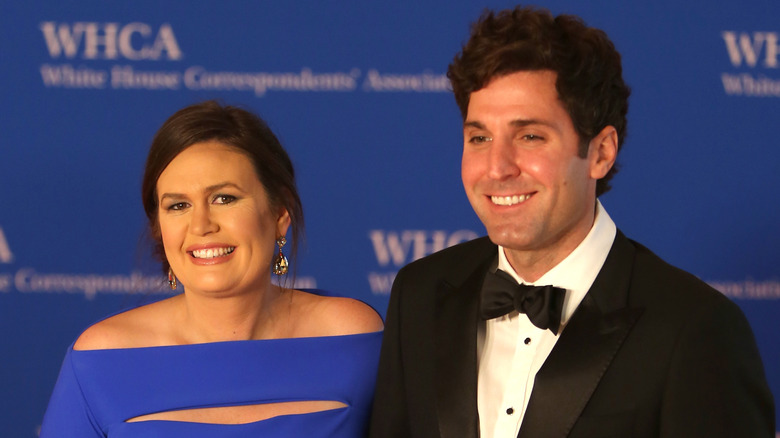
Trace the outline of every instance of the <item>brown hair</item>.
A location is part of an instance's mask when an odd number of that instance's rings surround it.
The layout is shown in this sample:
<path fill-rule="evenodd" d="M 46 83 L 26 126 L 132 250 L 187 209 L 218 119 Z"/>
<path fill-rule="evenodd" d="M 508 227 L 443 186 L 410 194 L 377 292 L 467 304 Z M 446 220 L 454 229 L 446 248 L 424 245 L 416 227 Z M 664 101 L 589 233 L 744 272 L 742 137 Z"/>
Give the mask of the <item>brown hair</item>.
<path fill-rule="evenodd" d="M 578 17 L 571 15 L 560 15 L 554 18 L 548 10 L 519 6 L 512 10 L 504 10 L 497 13 L 486 11 L 472 27 L 470 38 L 455 57 L 447 72 L 463 119 L 467 116 L 470 94 L 488 85 L 491 80 L 517 71 L 540 70 L 551 70 L 557 73 L 556 88 L 560 99 L 570 116 L 580 139 L 579 156 L 586 157 L 589 141 L 607 126 L 614 126 L 618 135 L 618 151 L 622 147 L 626 134 L 629 88 L 624 82 L 622 76 L 621 56 L 603 31 L 588 26 Z M 618 170 L 616 165 L 597 182 L 596 195 L 601 195 L 610 189 L 609 181 Z"/>
<path fill-rule="evenodd" d="M 277 138 L 264 121 L 249 111 L 233 106 L 224 106 L 214 101 L 207 101 L 183 108 L 171 116 L 160 128 L 153 139 L 146 162 L 142 185 L 142 201 L 155 247 L 154 252 L 162 262 L 163 271 L 168 272 L 169 264 L 165 255 L 159 228 L 157 182 L 163 171 L 178 154 L 194 144 L 214 140 L 235 148 L 248 157 L 254 166 L 257 176 L 267 192 L 271 206 L 285 208 L 290 215 L 292 232 L 291 257 L 295 257 L 298 242 L 303 232 L 303 210 L 296 187 L 293 167 L 290 159 Z"/>

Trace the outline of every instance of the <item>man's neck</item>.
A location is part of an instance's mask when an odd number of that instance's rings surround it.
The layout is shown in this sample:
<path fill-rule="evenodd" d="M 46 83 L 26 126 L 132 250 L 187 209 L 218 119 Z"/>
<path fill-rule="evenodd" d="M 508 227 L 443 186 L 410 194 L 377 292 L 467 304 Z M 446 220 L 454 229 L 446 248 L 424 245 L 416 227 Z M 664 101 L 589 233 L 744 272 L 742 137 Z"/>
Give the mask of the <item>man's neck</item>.
<path fill-rule="evenodd" d="M 583 241 L 587 237 L 595 222 L 598 205 L 595 206 L 593 212 L 583 220 L 584 225 L 576 228 L 563 237 L 555 238 L 553 242 L 540 248 L 518 250 L 505 247 L 503 249 L 508 262 L 517 274 L 526 282 L 533 283 L 556 266 L 573 252 Z"/>

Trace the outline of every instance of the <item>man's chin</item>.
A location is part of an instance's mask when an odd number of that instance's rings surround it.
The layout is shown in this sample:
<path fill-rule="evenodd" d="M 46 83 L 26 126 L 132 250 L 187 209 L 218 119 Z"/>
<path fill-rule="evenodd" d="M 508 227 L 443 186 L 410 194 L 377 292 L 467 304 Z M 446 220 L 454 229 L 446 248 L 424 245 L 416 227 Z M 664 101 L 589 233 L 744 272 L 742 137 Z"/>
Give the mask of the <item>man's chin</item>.
<path fill-rule="evenodd" d="M 494 244 L 499 245 L 507 249 L 521 251 L 525 250 L 530 246 L 526 235 L 518 235 L 518 233 L 508 232 L 504 230 L 488 230 L 488 237 Z"/>

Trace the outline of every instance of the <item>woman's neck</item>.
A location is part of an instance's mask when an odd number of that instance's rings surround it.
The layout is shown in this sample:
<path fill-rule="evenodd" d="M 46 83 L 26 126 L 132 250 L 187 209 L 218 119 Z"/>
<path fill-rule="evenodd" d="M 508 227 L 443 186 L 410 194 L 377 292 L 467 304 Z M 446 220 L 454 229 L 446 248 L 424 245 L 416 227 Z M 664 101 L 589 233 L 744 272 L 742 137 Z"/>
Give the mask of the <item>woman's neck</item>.
<path fill-rule="evenodd" d="M 217 297 L 185 292 L 182 296 L 176 319 L 179 324 L 176 330 L 185 343 L 198 343 L 272 338 L 283 336 L 290 318 L 291 291 L 282 289 L 277 285 L 269 284 L 263 292 L 250 292 L 227 297 Z"/>

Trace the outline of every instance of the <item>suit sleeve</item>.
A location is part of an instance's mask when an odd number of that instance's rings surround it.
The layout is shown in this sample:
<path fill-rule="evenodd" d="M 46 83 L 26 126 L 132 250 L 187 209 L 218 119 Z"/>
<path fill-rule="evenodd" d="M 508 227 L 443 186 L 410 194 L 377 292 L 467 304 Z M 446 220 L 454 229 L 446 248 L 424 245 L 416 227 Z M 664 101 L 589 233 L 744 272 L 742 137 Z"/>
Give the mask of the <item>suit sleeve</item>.
<path fill-rule="evenodd" d="M 401 284 L 402 270 L 394 282 L 388 307 L 379 364 L 376 389 L 369 433 L 370 438 L 385 438 L 407 437 L 411 436 L 409 423 L 401 345 Z"/>
<path fill-rule="evenodd" d="M 661 437 L 743 437 L 747 438 L 758 437 L 773 438 L 775 434 L 774 406 L 771 393 L 766 383 L 761 359 L 751 330 L 746 319 L 739 308 L 722 295 L 718 300 L 696 310 L 678 339 L 664 394 L 661 416 Z"/>
<path fill-rule="evenodd" d="M 97 425 L 84 397 L 72 364 L 71 350 L 69 350 L 65 358 L 56 384 L 45 414 L 39 438 L 71 437 L 76 438 L 92 438 L 105 436 Z"/>

